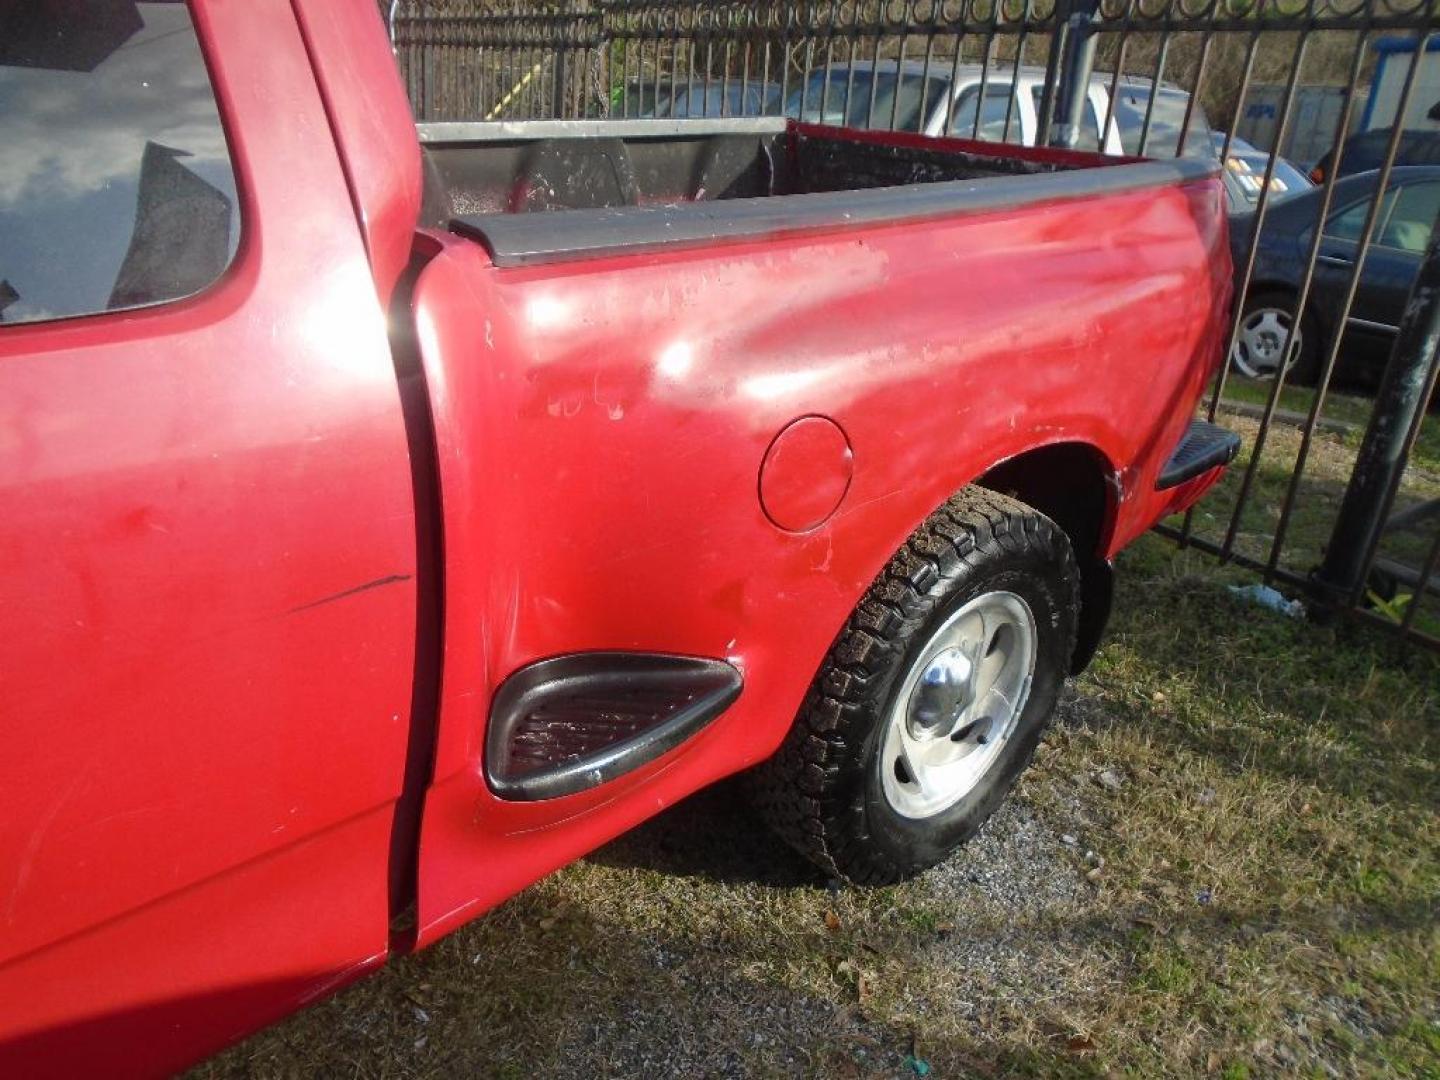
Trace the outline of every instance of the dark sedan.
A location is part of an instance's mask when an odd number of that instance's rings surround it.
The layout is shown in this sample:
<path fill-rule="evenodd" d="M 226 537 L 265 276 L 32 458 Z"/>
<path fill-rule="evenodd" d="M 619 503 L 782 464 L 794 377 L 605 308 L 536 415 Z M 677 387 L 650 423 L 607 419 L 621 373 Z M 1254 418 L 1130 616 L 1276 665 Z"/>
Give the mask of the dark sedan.
<path fill-rule="evenodd" d="M 1392 128 L 1370 130 L 1350 136 L 1344 143 L 1338 175 L 1342 177 L 1379 168 L 1383 165 L 1392 135 Z M 1394 165 L 1440 165 L 1440 132 L 1429 130 L 1403 130 L 1397 145 Z M 1310 179 L 1317 184 L 1322 183 L 1332 167 L 1335 151 L 1331 150 L 1321 158 L 1311 170 Z"/>
<path fill-rule="evenodd" d="M 1342 328 L 1339 316 L 1358 254 L 1365 221 L 1380 173 L 1374 171 L 1338 179 L 1321 239 L 1312 287 L 1290 358 L 1289 378 L 1307 384 L 1315 381 L 1336 334 L 1343 331 L 1344 342 L 1337 374 L 1371 382 L 1387 356 L 1440 206 L 1440 166 L 1394 167 L 1373 232 L 1352 309 Z M 1268 207 L 1231 364 L 1239 373 L 1258 378 L 1274 377 L 1289 344 L 1296 298 L 1303 277 L 1324 188 L 1317 187 Z M 1238 276 L 1242 273 L 1249 240 L 1254 230 L 1254 214 L 1232 217 L 1231 242 Z"/>

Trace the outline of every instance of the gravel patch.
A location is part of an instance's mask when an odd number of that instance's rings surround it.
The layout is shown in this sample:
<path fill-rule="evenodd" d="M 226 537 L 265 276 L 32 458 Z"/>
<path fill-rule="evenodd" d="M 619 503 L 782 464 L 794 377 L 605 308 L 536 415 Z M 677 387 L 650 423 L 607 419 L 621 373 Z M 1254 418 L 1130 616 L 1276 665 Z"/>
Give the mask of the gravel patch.
<path fill-rule="evenodd" d="M 1012 796 L 959 853 L 922 876 L 917 883 L 933 897 L 953 904 L 957 913 L 975 914 L 977 910 L 1033 919 L 1045 915 L 1071 911 L 1088 886 L 1078 863 L 1076 848 L 1063 842 L 1067 833 L 1042 819 L 1032 807 Z"/>
<path fill-rule="evenodd" d="M 687 899 L 702 890 L 709 902 L 728 908 L 796 907 L 813 910 L 853 940 L 836 947 L 830 993 L 797 993 L 772 961 L 771 946 L 758 942 L 745 956 L 719 943 L 713 948 L 646 943 L 656 982 L 641 987 L 613 1014 L 591 1017 L 562 1041 L 554 1069 L 555 1075 L 675 1076 L 826 1075 L 915 1076 L 916 1033 L 934 1024 L 951 1029 L 957 1021 L 986 1023 L 1001 1005 L 1021 1011 L 1056 993 L 1099 985 L 1099 967 L 1088 977 L 1061 955 L 1074 953 L 1074 941 L 1061 945 L 1094 887 L 1085 876 L 1099 857 L 1085 847 L 1083 811 L 1053 822 L 1022 797 L 1011 797 L 958 855 L 896 889 L 865 892 L 818 878 L 757 829 L 734 790 L 725 786 L 696 798 L 593 855 L 592 862 L 611 869 L 661 869 Z M 1066 795 L 1059 802 L 1081 811 L 1079 795 Z"/>
<path fill-rule="evenodd" d="M 812 1074 L 837 1052 L 857 1066 L 878 1070 L 900 1063 L 885 1030 L 867 1024 L 854 1012 L 828 1002 L 751 981 L 724 967 L 691 960 L 684 975 L 666 985 L 667 992 L 629 1000 L 614 1014 L 589 1017 L 566 1037 L 544 1074 L 560 1076 L 668 1077 L 747 1077 L 759 1073 Z"/>

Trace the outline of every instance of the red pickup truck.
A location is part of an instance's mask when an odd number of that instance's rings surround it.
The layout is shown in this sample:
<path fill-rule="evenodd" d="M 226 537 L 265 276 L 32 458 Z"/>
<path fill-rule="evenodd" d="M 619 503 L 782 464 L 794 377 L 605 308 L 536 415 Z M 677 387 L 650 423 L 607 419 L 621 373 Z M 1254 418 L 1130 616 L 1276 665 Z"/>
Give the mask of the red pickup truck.
<path fill-rule="evenodd" d="M 942 859 L 981 825 L 1027 762 L 1065 679 L 1089 658 L 1107 615 L 1113 554 L 1216 482 L 1237 443 L 1191 414 L 1220 354 L 1231 280 L 1221 185 L 1210 162 L 1136 160 L 762 120 L 415 125 L 371 0 L 138 1 L 33 0 L 0 11 L 0 709 L 0 1075 L 156 1073 L 184 1064 L 436 938 L 708 783 L 742 771 L 775 829 L 832 877 L 890 882 Z"/>

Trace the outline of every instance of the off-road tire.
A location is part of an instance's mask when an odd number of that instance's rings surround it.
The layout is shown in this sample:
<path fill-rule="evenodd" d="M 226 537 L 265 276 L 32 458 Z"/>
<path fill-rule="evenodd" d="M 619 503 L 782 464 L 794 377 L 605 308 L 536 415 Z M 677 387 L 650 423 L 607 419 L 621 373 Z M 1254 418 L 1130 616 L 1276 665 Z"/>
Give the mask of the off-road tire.
<path fill-rule="evenodd" d="M 985 489 L 970 486 L 951 498 L 912 535 L 865 594 L 828 653 L 779 752 L 748 775 L 748 791 L 759 812 L 782 838 L 827 874 L 859 884 L 879 885 L 898 881 L 940 862 L 976 833 L 1002 801 L 1027 764 L 1056 705 L 1074 649 L 1079 601 L 1079 574 L 1067 535 L 1049 518 L 1017 500 Z M 1022 595 L 1033 611 L 1038 639 L 1032 684 L 1013 736 L 988 771 L 962 800 L 933 816 L 918 820 L 899 816 L 883 795 L 879 770 L 888 706 L 905 672 L 949 614 L 974 597 L 998 589 Z"/>

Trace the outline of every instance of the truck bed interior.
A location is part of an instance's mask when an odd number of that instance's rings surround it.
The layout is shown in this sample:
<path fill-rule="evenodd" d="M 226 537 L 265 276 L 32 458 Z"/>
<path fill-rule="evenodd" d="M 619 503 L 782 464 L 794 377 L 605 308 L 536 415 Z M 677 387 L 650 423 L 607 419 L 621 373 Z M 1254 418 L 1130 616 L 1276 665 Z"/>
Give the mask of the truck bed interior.
<path fill-rule="evenodd" d="M 439 123 L 419 125 L 426 165 L 425 222 L 483 242 L 498 266 L 523 265 L 801 229 L 986 209 L 1212 176 L 1215 166 L 1195 159 L 1148 161 L 1090 153 L 805 125 L 777 117 L 727 120 L 545 121 L 518 123 Z"/>

